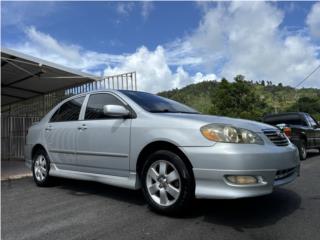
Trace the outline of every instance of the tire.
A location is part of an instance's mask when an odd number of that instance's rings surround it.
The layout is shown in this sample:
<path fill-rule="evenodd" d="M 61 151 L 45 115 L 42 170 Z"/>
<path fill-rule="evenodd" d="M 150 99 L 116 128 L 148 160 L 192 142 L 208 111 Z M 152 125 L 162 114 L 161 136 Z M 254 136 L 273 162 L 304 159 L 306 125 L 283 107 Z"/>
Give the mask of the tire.
<path fill-rule="evenodd" d="M 300 160 L 305 160 L 307 157 L 306 145 L 306 141 L 302 139 L 298 144 L 298 147 L 297 145 L 299 152 Z"/>
<path fill-rule="evenodd" d="M 160 150 L 150 155 L 144 164 L 141 174 L 141 180 L 143 193 L 151 209 L 163 214 L 174 214 L 181 213 L 191 202 L 194 198 L 194 180 L 191 171 L 180 157 L 175 153 L 165 150 Z"/>
<path fill-rule="evenodd" d="M 45 150 L 41 149 L 40 149 L 34 154 L 33 158 L 32 167 L 33 178 L 37 186 L 41 187 L 45 187 L 50 185 L 51 181 L 51 179 L 49 175 L 50 165 L 50 161 L 48 156 Z"/>

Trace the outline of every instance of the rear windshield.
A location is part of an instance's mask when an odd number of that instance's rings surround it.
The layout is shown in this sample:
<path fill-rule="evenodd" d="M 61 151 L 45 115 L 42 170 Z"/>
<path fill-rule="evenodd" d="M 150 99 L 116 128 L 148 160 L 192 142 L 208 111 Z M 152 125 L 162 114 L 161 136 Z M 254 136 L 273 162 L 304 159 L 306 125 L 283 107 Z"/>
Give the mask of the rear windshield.
<path fill-rule="evenodd" d="M 124 94 L 144 109 L 149 112 L 156 113 L 179 113 L 200 114 L 197 111 L 185 105 L 169 99 L 156 95 L 144 92 L 121 90 L 120 92 Z"/>

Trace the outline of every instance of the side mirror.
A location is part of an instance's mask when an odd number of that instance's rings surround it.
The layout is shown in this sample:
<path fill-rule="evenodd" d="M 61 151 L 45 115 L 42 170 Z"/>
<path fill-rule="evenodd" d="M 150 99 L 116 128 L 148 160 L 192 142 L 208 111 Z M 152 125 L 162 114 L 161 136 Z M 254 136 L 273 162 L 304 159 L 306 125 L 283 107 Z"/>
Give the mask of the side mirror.
<path fill-rule="evenodd" d="M 103 113 L 107 116 L 116 117 L 124 117 L 129 116 L 130 112 L 124 107 L 119 105 L 104 105 L 103 109 Z"/>

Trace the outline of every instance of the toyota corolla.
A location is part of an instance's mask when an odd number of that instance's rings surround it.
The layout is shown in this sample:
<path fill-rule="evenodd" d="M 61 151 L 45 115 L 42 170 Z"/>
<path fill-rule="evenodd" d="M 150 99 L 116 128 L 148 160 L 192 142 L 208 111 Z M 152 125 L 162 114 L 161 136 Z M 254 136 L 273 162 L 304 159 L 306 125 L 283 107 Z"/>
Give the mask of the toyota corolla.
<path fill-rule="evenodd" d="M 39 186 L 48 186 L 53 176 L 94 181 L 131 189 L 142 189 L 146 200 L 153 209 L 163 213 L 170 213 L 180 211 L 186 207 L 193 198 L 228 199 L 259 196 L 271 193 L 274 187 L 292 182 L 299 174 L 299 158 L 297 149 L 279 129 L 269 125 L 253 121 L 218 116 L 204 115 L 185 105 L 150 93 L 124 90 L 103 90 L 77 95 L 65 100 L 52 109 L 42 120 L 31 127 L 28 132 L 25 149 L 26 163 L 32 170 L 35 183 Z"/>

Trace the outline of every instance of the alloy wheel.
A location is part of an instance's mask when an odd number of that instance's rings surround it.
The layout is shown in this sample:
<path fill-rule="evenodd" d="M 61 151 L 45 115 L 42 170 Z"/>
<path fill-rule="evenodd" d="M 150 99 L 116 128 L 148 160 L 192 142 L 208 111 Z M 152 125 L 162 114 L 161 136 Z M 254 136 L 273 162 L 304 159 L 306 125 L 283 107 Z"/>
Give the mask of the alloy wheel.
<path fill-rule="evenodd" d="M 38 181 L 43 182 L 47 175 L 47 167 L 46 160 L 44 155 L 38 155 L 36 159 L 34 165 L 34 173 L 37 180 Z"/>
<path fill-rule="evenodd" d="M 153 200 L 155 202 L 161 206 L 170 206 L 176 202 L 180 195 L 181 191 L 181 181 L 179 173 L 174 165 L 169 162 L 165 160 L 158 160 L 151 165 L 148 170 L 146 180 L 146 184 L 148 193 Z"/>
<path fill-rule="evenodd" d="M 305 159 L 306 159 L 307 155 L 307 153 L 305 145 L 302 145 L 301 148 L 302 158 Z"/>

